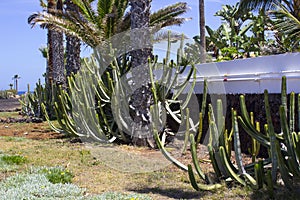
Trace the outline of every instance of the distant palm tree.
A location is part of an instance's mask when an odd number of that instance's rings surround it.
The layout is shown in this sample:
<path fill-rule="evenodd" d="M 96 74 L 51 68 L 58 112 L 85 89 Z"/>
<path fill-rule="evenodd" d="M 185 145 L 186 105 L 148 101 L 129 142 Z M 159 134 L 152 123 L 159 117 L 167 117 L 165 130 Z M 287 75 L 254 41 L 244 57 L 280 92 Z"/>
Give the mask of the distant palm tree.
<path fill-rule="evenodd" d="M 10 90 L 13 90 L 13 84 L 11 83 L 9 84 Z"/>
<path fill-rule="evenodd" d="M 15 87 L 14 89 L 16 90 L 17 93 L 18 91 L 18 79 L 22 78 L 17 74 L 13 76 L 12 79 L 13 81 L 14 79 L 14 83 Z"/>

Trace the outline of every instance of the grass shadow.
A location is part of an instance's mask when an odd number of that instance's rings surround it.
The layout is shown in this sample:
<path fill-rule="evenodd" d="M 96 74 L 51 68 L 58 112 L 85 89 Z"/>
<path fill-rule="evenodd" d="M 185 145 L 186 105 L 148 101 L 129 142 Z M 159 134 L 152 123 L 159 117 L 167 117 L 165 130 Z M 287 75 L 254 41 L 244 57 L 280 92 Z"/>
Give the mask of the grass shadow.
<path fill-rule="evenodd" d="M 151 194 L 158 194 L 165 197 L 175 199 L 198 199 L 204 195 L 204 197 L 206 193 L 202 192 L 194 191 L 185 191 L 181 188 L 175 188 L 165 189 L 157 187 L 152 187 L 154 188 L 148 187 L 150 188 L 134 189 L 133 189 L 128 190 L 136 193 L 145 194 L 153 193 Z"/>

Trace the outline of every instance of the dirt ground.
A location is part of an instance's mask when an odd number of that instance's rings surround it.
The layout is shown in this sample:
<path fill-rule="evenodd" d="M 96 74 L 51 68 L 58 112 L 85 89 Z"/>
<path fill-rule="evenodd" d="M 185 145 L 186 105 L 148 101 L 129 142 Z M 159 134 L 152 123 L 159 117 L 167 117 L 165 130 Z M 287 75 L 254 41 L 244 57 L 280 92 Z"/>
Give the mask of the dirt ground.
<path fill-rule="evenodd" d="M 21 109 L 21 105 L 18 99 L 0 99 L 0 112 L 6 112 L 19 110 Z"/>
<path fill-rule="evenodd" d="M 95 148 L 91 148 L 77 141 L 75 143 L 69 138 L 65 138 L 63 134 L 56 133 L 51 130 L 46 122 L 41 123 L 0 123 L 0 150 L 7 152 L 22 152 L 30 158 L 30 165 L 60 165 L 67 166 L 75 173 L 74 183 L 82 187 L 87 188 L 87 192 L 91 194 L 100 193 L 110 191 L 125 192 L 133 192 L 145 194 L 149 194 L 153 199 L 163 200 L 176 199 L 233 199 L 237 200 L 246 199 L 267 199 L 264 191 L 253 193 L 247 189 L 236 185 L 213 192 L 196 191 L 191 187 L 187 173 L 180 170 L 171 164 L 164 168 L 149 172 L 135 173 L 121 172 L 107 165 L 123 164 L 125 160 L 131 159 L 132 155 L 143 158 L 141 162 L 155 159 L 160 152 L 146 148 L 138 148 L 131 146 L 124 145 L 119 146 L 112 151 L 100 149 L 101 151 L 93 152 Z M 200 145 L 197 151 L 201 166 L 205 173 L 213 172 L 206 145 Z M 20 104 L 15 100 L 0 100 L 0 110 L 8 110 L 12 111 L 20 108 Z M 178 160 L 187 165 L 192 163 L 191 155 L 188 148 L 185 154 L 175 155 Z M 251 158 L 247 155 L 243 155 L 244 164 L 251 162 Z M 14 112 L 9 112 L 4 116 L 23 117 Z M 17 142 L 13 138 L 20 138 L 18 137 L 30 139 L 22 142 Z M 0 173 L 0 177 L 6 177 L 9 175 Z M 124 164 L 129 165 L 134 166 L 134 163 Z M 234 160 L 234 151 L 231 159 Z M 124 155 L 129 157 L 124 159 Z M 132 157 L 134 162 L 136 157 Z M 285 196 L 284 192 L 281 197 Z M 114 160 L 110 158 L 117 158 Z M 115 163 L 106 162 L 111 161 Z"/>

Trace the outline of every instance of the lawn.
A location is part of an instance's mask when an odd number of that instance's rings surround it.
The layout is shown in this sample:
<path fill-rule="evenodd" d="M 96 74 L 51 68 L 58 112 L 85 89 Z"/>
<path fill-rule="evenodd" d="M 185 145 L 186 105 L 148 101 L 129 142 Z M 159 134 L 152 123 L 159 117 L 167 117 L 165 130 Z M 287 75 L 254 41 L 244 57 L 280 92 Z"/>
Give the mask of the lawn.
<path fill-rule="evenodd" d="M 19 160 L 17 164 L 11 164 L 0 165 L 0 181 L 5 183 L 6 179 L 22 174 L 31 174 L 36 175 L 35 170 L 42 167 L 61 167 L 66 170 L 72 172 L 73 176 L 71 180 L 74 185 L 74 191 L 81 189 L 82 194 L 85 199 L 97 194 L 108 194 L 114 197 L 106 197 L 101 199 L 127 199 L 123 196 L 117 195 L 132 194 L 131 199 L 237 199 L 268 199 L 267 192 L 263 191 L 254 192 L 247 188 L 236 185 L 230 185 L 216 191 L 205 192 L 203 191 L 195 191 L 190 184 L 187 172 L 182 171 L 171 164 L 167 163 L 158 151 L 146 148 L 134 147 L 125 145 L 114 147 L 104 147 L 100 145 L 92 144 L 84 144 L 77 141 L 62 137 L 62 135 L 52 132 L 49 128 L 46 123 L 12 123 L 10 124 L 0 123 L 0 156 L 6 155 L 12 156 L 12 160 Z M 288 191 L 283 188 L 277 188 L 275 196 L 279 199 L 295 199 L 298 191 Z M 185 163 L 191 163 L 191 159 L 188 150 L 187 153 L 178 158 Z M 205 162 L 202 166 L 206 172 L 210 171 L 211 167 L 210 163 Z M 203 155 L 205 158 L 205 153 L 198 155 Z M 10 113 L 15 116 L 15 113 Z M 143 195 L 139 197 L 136 195 Z"/>

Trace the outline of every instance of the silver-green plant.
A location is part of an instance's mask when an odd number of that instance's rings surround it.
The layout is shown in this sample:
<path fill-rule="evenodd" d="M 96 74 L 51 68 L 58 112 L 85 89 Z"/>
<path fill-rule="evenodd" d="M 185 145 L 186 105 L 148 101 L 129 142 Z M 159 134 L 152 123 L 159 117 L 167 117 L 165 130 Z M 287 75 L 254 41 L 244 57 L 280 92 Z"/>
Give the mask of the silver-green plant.
<path fill-rule="evenodd" d="M 96 51 L 90 58 L 83 59 L 82 68 L 78 74 L 72 76 L 68 78 L 69 87 L 67 91 L 58 88 L 57 100 L 54 104 L 56 114 L 60 127 L 55 126 L 51 121 L 47 114 L 46 105 L 41 105 L 46 118 L 53 130 L 75 136 L 79 136 L 84 140 L 92 140 L 100 142 L 111 142 L 115 141 L 123 143 L 130 142 L 132 132 L 130 110 L 128 103 L 133 92 L 130 86 L 131 78 L 123 74 L 130 68 L 126 56 L 117 58 L 111 56 L 111 62 L 106 70 L 103 70 L 101 65 L 101 53 Z M 172 118 L 176 123 L 181 124 L 185 118 L 182 111 L 186 108 L 193 92 L 193 88 L 196 82 L 196 71 L 194 66 L 190 67 L 180 65 L 186 57 L 182 51 L 178 51 L 177 62 L 172 61 L 168 62 L 168 54 L 163 63 L 157 63 L 157 57 L 153 60 L 149 60 L 149 69 L 152 79 L 156 71 L 162 72 L 161 78 L 151 82 L 151 87 L 155 97 L 156 101 L 160 106 L 160 114 L 159 116 L 161 120 L 160 137 L 165 138 L 174 134 L 171 130 L 171 128 L 166 126 L 165 122 L 167 116 Z M 187 90 L 186 98 L 183 103 L 177 98 Z M 171 106 L 181 103 L 179 110 L 174 110 Z M 181 75 L 187 71 L 187 77 L 180 81 Z M 183 39 L 180 44 L 183 46 Z M 187 86 L 191 83 L 191 87 Z"/>

